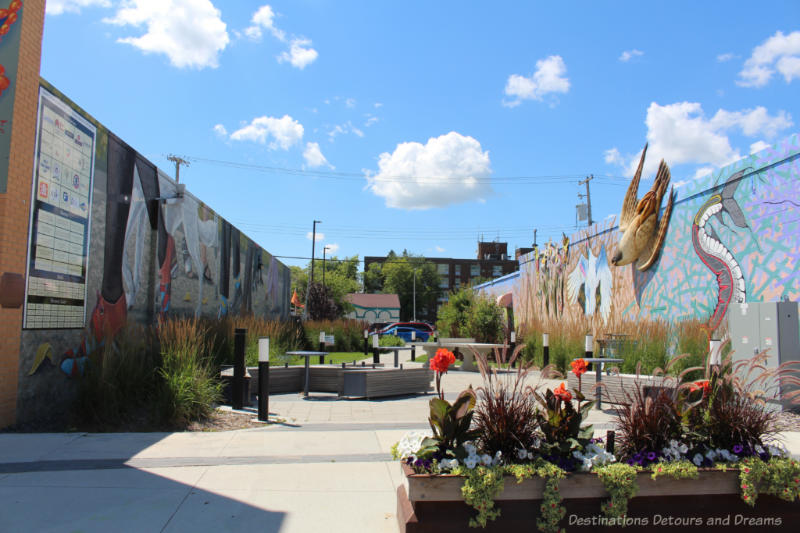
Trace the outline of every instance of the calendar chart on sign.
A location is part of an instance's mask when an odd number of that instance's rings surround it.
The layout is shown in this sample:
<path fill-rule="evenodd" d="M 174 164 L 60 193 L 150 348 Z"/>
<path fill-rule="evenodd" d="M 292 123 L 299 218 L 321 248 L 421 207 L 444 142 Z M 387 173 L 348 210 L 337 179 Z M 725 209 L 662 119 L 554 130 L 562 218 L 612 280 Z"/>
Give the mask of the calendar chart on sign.
<path fill-rule="evenodd" d="M 86 277 L 89 246 L 89 234 L 96 128 L 61 101 L 42 88 L 39 97 L 39 112 L 37 128 L 36 157 L 29 239 L 28 269 L 24 327 L 33 329 L 82 328 L 85 322 Z"/>

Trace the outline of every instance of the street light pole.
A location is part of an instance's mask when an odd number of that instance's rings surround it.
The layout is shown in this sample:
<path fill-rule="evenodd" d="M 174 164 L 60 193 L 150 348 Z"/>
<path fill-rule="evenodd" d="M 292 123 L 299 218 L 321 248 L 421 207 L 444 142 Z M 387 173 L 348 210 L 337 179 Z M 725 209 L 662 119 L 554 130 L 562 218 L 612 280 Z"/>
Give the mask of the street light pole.
<path fill-rule="evenodd" d="M 414 269 L 413 278 L 413 321 L 416 322 L 416 275 L 417 271 L 418 270 Z"/>
<path fill-rule="evenodd" d="M 312 229 L 312 257 L 310 277 L 310 283 L 313 283 L 314 279 L 314 266 L 315 256 L 316 224 L 320 223 L 322 222 L 314 219 Z"/>
<path fill-rule="evenodd" d="M 323 282 L 323 290 L 325 293 L 325 274 L 326 268 L 325 264 L 326 256 L 326 252 L 329 248 L 328 246 L 324 246 L 323 251 L 323 271 L 322 276 Z"/>

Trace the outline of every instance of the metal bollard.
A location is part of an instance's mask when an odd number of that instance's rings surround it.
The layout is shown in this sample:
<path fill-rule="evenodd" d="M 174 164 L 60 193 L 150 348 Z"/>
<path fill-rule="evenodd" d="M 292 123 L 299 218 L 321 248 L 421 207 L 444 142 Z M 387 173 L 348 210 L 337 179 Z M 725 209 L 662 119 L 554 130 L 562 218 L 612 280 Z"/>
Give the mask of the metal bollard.
<path fill-rule="evenodd" d="M 379 342 L 378 337 L 377 335 L 373 335 L 372 339 L 373 355 L 373 363 L 375 364 L 379 363 L 379 348 L 378 350 Z"/>
<path fill-rule="evenodd" d="M 242 409 L 244 405 L 245 385 L 245 345 L 246 329 L 235 328 L 234 345 L 234 370 L 231 397 L 232 395 L 232 407 L 235 409 Z"/>
<path fill-rule="evenodd" d="M 549 333 L 543 333 L 543 367 L 549 365 Z"/>
<path fill-rule="evenodd" d="M 321 352 L 325 351 L 325 333 L 323 330 L 321 333 L 320 331 L 319 342 L 319 351 Z M 319 358 L 319 364 L 324 364 L 324 355 L 320 355 Z"/>
<path fill-rule="evenodd" d="M 261 337 L 258 342 L 259 378 L 258 403 L 258 420 L 267 422 L 269 419 L 269 338 Z"/>
<path fill-rule="evenodd" d="M 615 443 L 615 431 L 609 430 L 607 431 L 606 446 L 606 451 L 612 454 L 614 453 Z"/>

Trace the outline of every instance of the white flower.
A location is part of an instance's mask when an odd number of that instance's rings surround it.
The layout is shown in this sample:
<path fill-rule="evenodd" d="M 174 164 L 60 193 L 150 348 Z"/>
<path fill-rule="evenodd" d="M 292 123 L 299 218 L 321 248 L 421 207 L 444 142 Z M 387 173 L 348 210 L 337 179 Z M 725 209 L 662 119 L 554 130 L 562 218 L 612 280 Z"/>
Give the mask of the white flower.
<path fill-rule="evenodd" d="M 422 441 L 427 437 L 431 436 L 430 432 L 412 431 L 405 434 L 404 436 L 397 445 L 397 450 L 402 460 L 415 455 L 420 449 Z"/>
<path fill-rule="evenodd" d="M 527 454 L 528 459 L 532 459 L 534 458 L 534 454 L 533 453 L 529 451 Z"/>
<path fill-rule="evenodd" d="M 518 458 L 521 460 L 525 460 L 528 456 L 528 452 L 524 448 L 520 448 L 517 452 Z"/>
<path fill-rule="evenodd" d="M 497 465 L 502 464 L 502 451 L 498 450 L 495 455 L 493 459 L 493 465 Z"/>
<path fill-rule="evenodd" d="M 536 438 L 535 437 L 533 444 L 533 448 L 537 448 L 537 449 L 541 446 L 541 442 L 540 439 Z"/>
<path fill-rule="evenodd" d="M 584 459 L 581 466 L 582 466 L 582 470 L 587 471 L 591 470 L 593 464 L 592 460 L 588 459 Z"/>
<path fill-rule="evenodd" d="M 709 459 L 711 461 L 715 461 L 717 457 L 717 453 L 713 450 L 708 450 L 705 455 L 705 457 Z"/>
<path fill-rule="evenodd" d="M 696 453 L 693 459 L 693 463 L 697 466 L 700 466 L 703 462 L 703 457 L 701 454 L 697 453 Z"/>
<path fill-rule="evenodd" d="M 465 466 L 469 469 L 474 469 L 476 466 L 478 461 L 477 456 L 473 455 L 469 455 L 464 461 Z"/>
<path fill-rule="evenodd" d="M 459 463 L 457 459 L 453 458 L 454 459 L 443 459 L 439 464 L 442 470 L 450 471 L 457 467 Z"/>
<path fill-rule="evenodd" d="M 468 442 L 463 444 L 463 446 L 468 455 L 475 455 L 477 452 L 477 448 L 471 443 Z"/>
<path fill-rule="evenodd" d="M 574 458 L 581 460 L 585 457 L 583 455 L 580 451 L 576 450 L 572 452 L 572 454 Z"/>
<path fill-rule="evenodd" d="M 760 445 L 756 445 L 755 449 L 756 451 L 759 455 L 765 453 L 765 452 L 764 448 Z"/>
<path fill-rule="evenodd" d="M 492 464 L 492 458 L 489 454 L 485 454 L 480 457 L 481 464 L 485 466 L 491 466 Z"/>
<path fill-rule="evenodd" d="M 725 461 L 729 462 L 736 461 L 738 458 L 734 455 L 730 453 L 727 449 L 718 449 L 717 452 Z"/>

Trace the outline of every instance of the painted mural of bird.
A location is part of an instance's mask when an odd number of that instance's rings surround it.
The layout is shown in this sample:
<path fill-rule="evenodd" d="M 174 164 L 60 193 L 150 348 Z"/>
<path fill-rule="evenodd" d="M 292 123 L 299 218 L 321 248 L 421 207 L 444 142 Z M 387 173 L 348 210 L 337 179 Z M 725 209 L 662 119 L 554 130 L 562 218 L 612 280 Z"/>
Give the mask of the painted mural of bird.
<path fill-rule="evenodd" d="M 641 199 L 637 200 L 638 188 L 647 149 L 645 144 L 637 170 L 626 193 L 618 227 L 622 235 L 610 263 L 616 266 L 622 266 L 636 262 L 636 268 L 640 271 L 644 271 L 654 264 L 665 239 L 675 196 L 674 190 L 671 188 L 665 211 L 659 220 L 658 216 L 662 200 L 670 181 L 670 171 L 665 161 L 661 160 L 653 186 Z"/>

